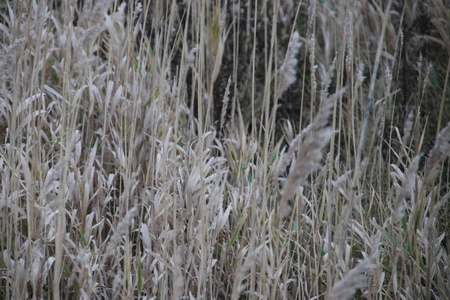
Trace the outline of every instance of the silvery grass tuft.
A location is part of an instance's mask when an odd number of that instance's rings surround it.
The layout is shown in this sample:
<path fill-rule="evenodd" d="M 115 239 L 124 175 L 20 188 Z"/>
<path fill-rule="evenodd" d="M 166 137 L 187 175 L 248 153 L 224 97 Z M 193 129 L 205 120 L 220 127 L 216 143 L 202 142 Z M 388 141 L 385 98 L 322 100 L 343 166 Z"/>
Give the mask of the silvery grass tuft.
<path fill-rule="evenodd" d="M 301 45 L 299 33 L 296 30 L 292 35 L 291 39 L 289 42 L 288 49 L 283 63 L 280 68 L 279 72 L 280 74 L 279 83 L 276 94 L 275 98 L 279 98 L 287 89 L 288 87 L 296 81 L 296 68 L 298 60 L 297 61 L 297 56 L 299 52 Z"/>
<path fill-rule="evenodd" d="M 322 156 L 322 150 L 328 143 L 332 134 L 331 126 L 327 126 L 335 104 L 337 99 L 344 93 L 345 89 L 343 89 L 325 100 L 322 106 L 314 120 L 310 125 L 295 138 L 298 139 L 304 139 L 298 142 L 297 157 L 291 165 L 290 171 L 283 188 L 281 200 L 278 207 L 278 214 L 279 218 L 285 218 L 292 210 L 292 204 L 289 204 L 293 197 L 308 175 L 320 169 Z"/>

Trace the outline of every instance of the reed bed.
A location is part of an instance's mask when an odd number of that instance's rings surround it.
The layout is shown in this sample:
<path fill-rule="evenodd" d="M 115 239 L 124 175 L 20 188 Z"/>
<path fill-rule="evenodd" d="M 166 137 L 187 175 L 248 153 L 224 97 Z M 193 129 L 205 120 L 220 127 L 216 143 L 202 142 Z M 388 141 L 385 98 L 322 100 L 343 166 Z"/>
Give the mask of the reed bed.
<path fill-rule="evenodd" d="M 1 2 L 0 11 L 0 299 L 447 299 L 450 288 L 450 207 L 449 203 L 450 105 L 450 9 L 447 1 L 382 1 L 248 0 L 206 1 L 33 0 Z"/>

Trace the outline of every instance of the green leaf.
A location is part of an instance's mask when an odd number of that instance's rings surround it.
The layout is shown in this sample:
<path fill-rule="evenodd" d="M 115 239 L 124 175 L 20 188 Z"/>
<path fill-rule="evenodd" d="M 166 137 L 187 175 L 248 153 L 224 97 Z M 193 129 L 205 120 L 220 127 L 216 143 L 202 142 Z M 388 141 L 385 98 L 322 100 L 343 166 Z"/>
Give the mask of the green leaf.
<path fill-rule="evenodd" d="M 227 251 L 229 251 L 236 240 L 246 219 L 247 217 L 247 215 L 245 214 L 243 214 L 237 226 L 234 231 L 230 240 L 230 242 L 227 247 Z"/>

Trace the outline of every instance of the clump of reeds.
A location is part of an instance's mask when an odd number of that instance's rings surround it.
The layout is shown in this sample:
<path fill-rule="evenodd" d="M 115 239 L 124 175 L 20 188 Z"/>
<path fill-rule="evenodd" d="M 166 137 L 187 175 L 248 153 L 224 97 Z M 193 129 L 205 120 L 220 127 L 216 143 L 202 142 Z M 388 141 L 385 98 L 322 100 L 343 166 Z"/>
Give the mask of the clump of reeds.
<path fill-rule="evenodd" d="M 0 2 L 0 299 L 249 299 L 349 299 L 354 298 L 443 299 L 447 296 L 450 277 L 448 243 L 450 126 L 448 111 L 448 82 L 450 67 L 448 8 L 440 1 L 335 1 L 104 1 L 30 1 Z M 285 136 L 275 133 L 281 123 Z"/>

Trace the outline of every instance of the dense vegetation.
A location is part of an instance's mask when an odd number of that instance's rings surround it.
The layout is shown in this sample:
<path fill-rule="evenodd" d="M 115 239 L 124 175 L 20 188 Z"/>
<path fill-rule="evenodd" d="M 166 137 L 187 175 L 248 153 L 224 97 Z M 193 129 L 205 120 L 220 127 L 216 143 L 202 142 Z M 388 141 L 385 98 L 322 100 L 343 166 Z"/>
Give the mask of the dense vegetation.
<path fill-rule="evenodd" d="M 0 3 L 0 299 L 420 299 L 447 299 L 450 288 L 450 206 L 449 202 L 450 106 L 450 6 L 446 0 L 367 0 L 329 1 L 255 0 L 204 1 L 32 0 Z"/>

